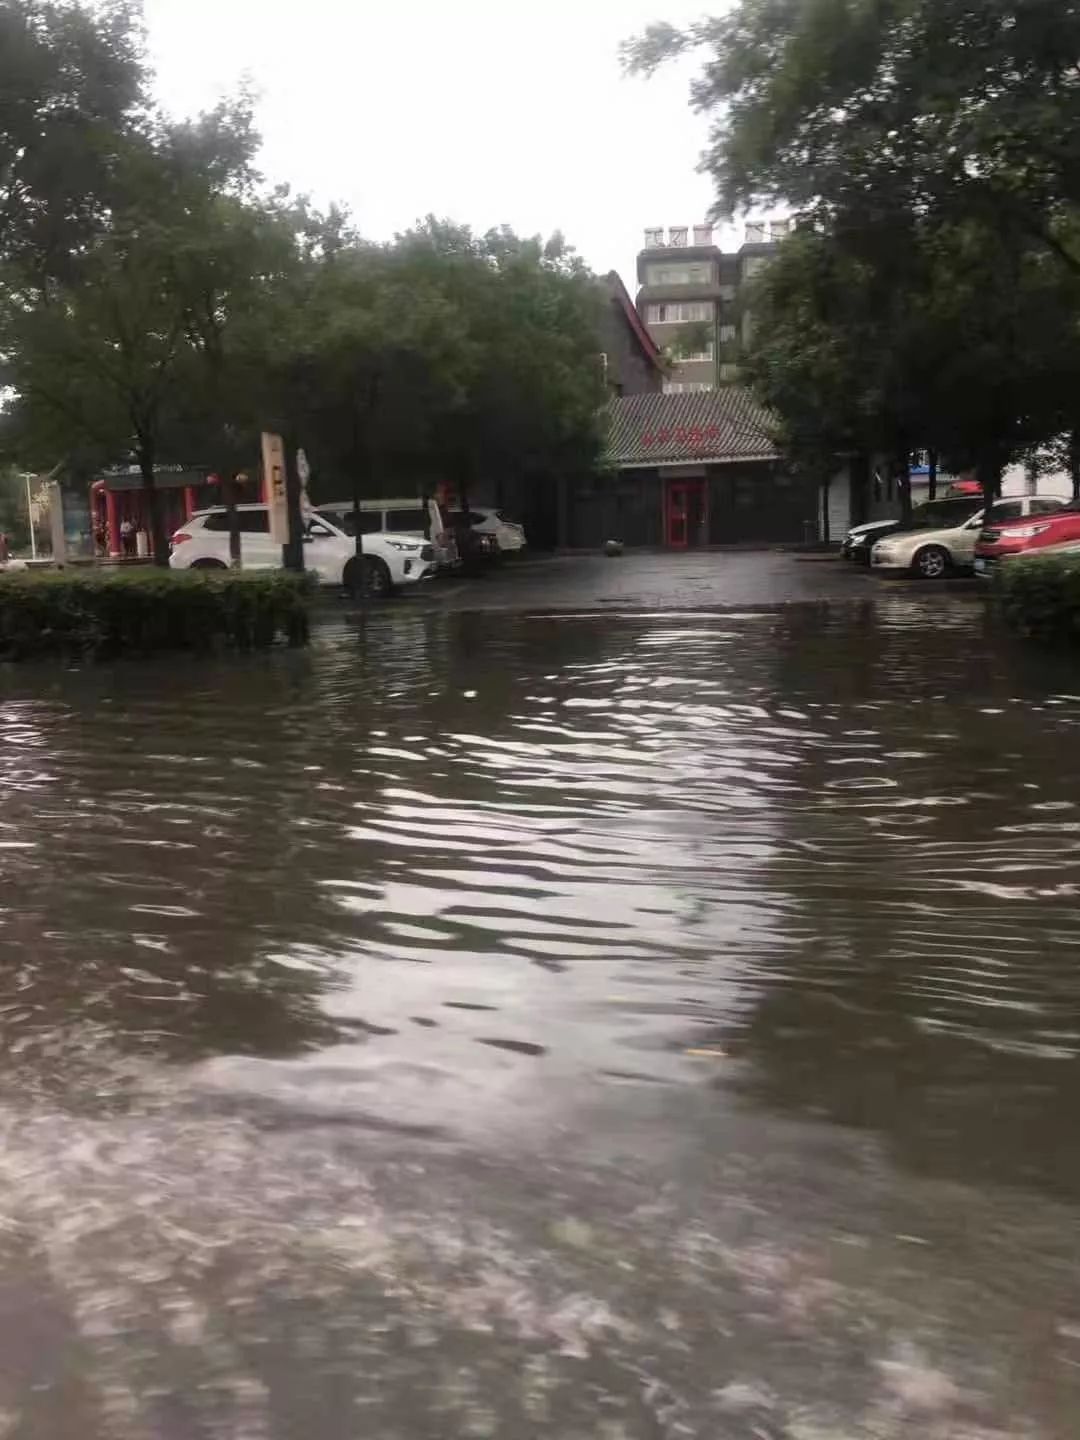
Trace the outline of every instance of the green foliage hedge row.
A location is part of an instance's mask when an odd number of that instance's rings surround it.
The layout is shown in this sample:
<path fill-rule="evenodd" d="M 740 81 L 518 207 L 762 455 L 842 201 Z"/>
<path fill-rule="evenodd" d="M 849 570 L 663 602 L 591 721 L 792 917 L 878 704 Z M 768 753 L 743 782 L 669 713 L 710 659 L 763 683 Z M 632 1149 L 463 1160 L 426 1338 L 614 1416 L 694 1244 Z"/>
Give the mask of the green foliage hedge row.
<path fill-rule="evenodd" d="M 311 577 L 282 571 L 248 574 L 223 571 L 186 573 L 149 569 L 123 571 L 69 569 L 55 572 L 12 572 L 0 576 L 0 659 L 19 659 L 48 656 L 105 658 L 177 650 L 206 650 L 223 646 L 246 650 L 268 646 L 281 636 L 293 645 L 305 644 L 308 634 L 308 601 L 313 588 Z"/>
<path fill-rule="evenodd" d="M 994 592 L 998 607 L 1010 625 L 1027 635 L 1050 642 L 1080 642 L 1080 553 L 1076 554 L 1013 559 L 998 566 L 994 581 Z"/>

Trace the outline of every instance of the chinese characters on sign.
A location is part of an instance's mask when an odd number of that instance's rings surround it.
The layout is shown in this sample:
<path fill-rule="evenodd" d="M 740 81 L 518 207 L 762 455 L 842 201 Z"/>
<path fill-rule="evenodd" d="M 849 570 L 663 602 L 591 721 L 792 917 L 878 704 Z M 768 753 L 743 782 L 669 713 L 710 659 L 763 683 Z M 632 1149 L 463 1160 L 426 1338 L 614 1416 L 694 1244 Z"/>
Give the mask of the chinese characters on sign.
<path fill-rule="evenodd" d="M 699 448 L 707 442 L 719 440 L 720 431 L 718 426 L 711 425 L 707 427 L 692 427 L 662 428 L 655 431 L 643 432 L 640 438 L 643 448 L 649 449 L 656 445 L 663 446 L 671 443 Z"/>
<path fill-rule="evenodd" d="M 286 479 L 284 442 L 280 436 L 264 431 L 261 438 L 265 496 L 269 511 L 271 540 L 276 544 L 286 545 L 289 539 L 289 528 L 286 489 Z"/>

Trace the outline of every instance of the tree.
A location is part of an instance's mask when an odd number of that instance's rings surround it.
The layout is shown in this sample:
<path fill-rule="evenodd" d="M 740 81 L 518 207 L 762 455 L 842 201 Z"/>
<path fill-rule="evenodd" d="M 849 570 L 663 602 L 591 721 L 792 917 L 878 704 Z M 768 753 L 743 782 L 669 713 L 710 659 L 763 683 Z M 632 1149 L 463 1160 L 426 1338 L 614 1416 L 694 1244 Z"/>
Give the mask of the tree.
<path fill-rule="evenodd" d="M 82 248 L 94 234 L 111 202 L 113 170 L 122 136 L 135 124 L 144 99 L 144 73 L 134 7 L 118 0 L 91 10 L 61 0 L 0 0 L 0 286 L 42 288 L 51 278 L 69 276 Z"/>
<path fill-rule="evenodd" d="M 824 0 L 739 0 L 727 14 L 683 28 L 657 24 L 626 47 L 627 64 L 646 73 L 673 55 L 697 50 L 709 57 L 692 91 L 696 107 L 716 117 L 703 165 L 716 179 L 719 208 L 729 213 L 754 204 L 788 203 L 823 220 L 911 213 L 950 222 L 981 216 L 1010 219 L 1069 269 L 1080 270 L 1076 215 L 1080 202 L 1080 6 L 1012 0 L 877 0 L 874 4 Z"/>
<path fill-rule="evenodd" d="M 708 60 L 693 88 L 694 104 L 716 117 L 703 167 L 714 176 L 721 213 L 756 204 L 790 203 L 815 238 L 810 249 L 792 241 L 764 292 L 773 335 L 759 333 L 749 371 L 796 436 L 820 376 L 847 375 L 845 385 L 827 384 L 835 409 L 816 422 L 824 434 L 851 433 L 853 408 L 866 440 L 888 450 L 906 476 L 908 450 L 924 446 L 979 472 L 988 502 L 996 495 L 1003 464 L 1076 424 L 1078 281 L 1080 277 L 1080 5 L 1041 5 L 1027 0 L 881 0 L 873 5 L 835 0 L 740 0 L 727 15 L 687 27 L 655 26 L 626 50 L 629 65 L 646 72 L 672 54 L 700 48 Z M 813 342 L 801 345 L 770 296 L 813 320 Z"/>
<path fill-rule="evenodd" d="M 556 489 L 563 476 L 592 468 L 600 449 L 599 417 L 605 394 L 596 355 L 601 300 L 588 270 L 558 233 L 545 242 L 536 237 L 523 239 L 504 228 L 476 238 L 466 229 L 429 222 L 400 239 L 405 250 L 434 270 L 442 270 L 463 312 L 478 358 L 463 406 L 442 419 L 438 440 L 460 494 L 484 479 L 501 502 L 511 481 L 537 532 L 553 529 Z"/>
<path fill-rule="evenodd" d="M 381 484 L 422 492 L 448 480 L 463 499 L 481 478 L 498 486 L 507 475 L 522 476 L 541 502 L 567 467 L 590 462 L 597 449 L 598 376 L 593 288 L 587 272 L 558 239 L 545 245 L 501 230 L 479 238 L 466 228 L 431 219 L 386 246 L 365 245 L 353 236 L 324 247 L 302 267 L 296 288 L 283 295 L 276 327 L 280 341 L 271 369 L 277 396 L 270 408 L 307 447 L 321 489 L 346 484 L 357 494 Z"/>
<path fill-rule="evenodd" d="M 1 348 L 8 356 L 5 377 L 16 393 L 11 423 L 22 454 L 55 462 L 58 453 L 77 452 L 100 464 L 132 459 L 139 467 L 147 500 L 155 563 L 168 564 L 168 548 L 154 478 L 155 466 L 193 438 L 204 438 L 225 423 L 214 394 L 214 365 L 224 357 L 219 332 L 228 313 L 250 300 L 259 275 L 258 259 L 265 249 L 251 243 L 266 232 L 263 217 L 243 202 L 253 138 L 244 113 L 223 107 L 198 123 L 125 138 L 113 172 L 114 203 L 106 227 L 86 242 L 68 278 L 55 280 L 45 291 L 10 302 Z"/>

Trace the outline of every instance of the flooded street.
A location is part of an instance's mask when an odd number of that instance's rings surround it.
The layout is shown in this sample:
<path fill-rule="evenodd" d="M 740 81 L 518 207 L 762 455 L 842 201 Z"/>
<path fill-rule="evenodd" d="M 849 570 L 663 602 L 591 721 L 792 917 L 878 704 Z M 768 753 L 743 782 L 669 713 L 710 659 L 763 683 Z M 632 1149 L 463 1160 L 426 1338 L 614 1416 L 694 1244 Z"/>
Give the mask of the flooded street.
<path fill-rule="evenodd" d="M 848 599 L 764 609 L 505 614 L 396 604 L 360 623 L 331 614 L 308 651 L 208 664 L 184 659 L 73 671 L 29 666 L 0 673 L 0 1041 L 0 1438 L 67 1440 L 444 1440 L 448 1437 L 580 1440 L 1062 1440 L 1080 1433 L 1080 769 L 1080 673 L 988 635 L 977 603 L 877 588 Z"/>

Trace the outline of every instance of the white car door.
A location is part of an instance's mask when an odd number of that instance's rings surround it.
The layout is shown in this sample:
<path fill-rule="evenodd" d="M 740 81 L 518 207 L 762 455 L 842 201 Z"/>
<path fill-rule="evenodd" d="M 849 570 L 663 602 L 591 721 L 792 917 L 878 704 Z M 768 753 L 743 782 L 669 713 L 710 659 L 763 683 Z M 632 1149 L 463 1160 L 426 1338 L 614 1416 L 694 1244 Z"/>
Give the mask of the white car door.
<path fill-rule="evenodd" d="M 954 564 L 960 566 L 969 566 L 973 564 L 975 546 L 983 527 L 983 512 L 980 511 L 951 534 L 949 546 Z"/>
<path fill-rule="evenodd" d="M 281 567 L 281 546 L 273 543 L 269 531 L 269 513 L 265 510 L 246 510 L 240 509 L 237 517 L 240 530 L 241 554 L 241 567 L 245 570 L 259 570 Z"/>
<path fill-rule="evenodd" d="M 317 519 L 311 522 L 306 529 L 304 541 L 304 558 L 305 568 L 315 573 L 323 584 L 337 585 L 342 582 L 344 564 L 354 551 L 354 546 L 345 536 L 330 529 L 328 525 Z"/>

